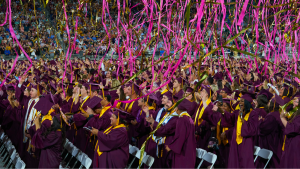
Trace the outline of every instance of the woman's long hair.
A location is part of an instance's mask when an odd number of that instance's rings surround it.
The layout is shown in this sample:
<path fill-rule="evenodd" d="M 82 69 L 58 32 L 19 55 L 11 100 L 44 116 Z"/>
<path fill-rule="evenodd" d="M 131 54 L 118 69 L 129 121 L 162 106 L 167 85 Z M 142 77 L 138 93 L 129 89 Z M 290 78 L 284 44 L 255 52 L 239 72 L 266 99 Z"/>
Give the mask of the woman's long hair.
<path fill-rule="evenodd" d="M 258 103 L 257 107 L 260 108 L 258 107 L 263 107 L 266 112 L 268 112 L 268 108 L 267 103 L 268 105 L 268 100 L 266 96 L 264 95 L 259 95 L 257 98 L 257 105 Z"/>
<path fill-rule="evenodd" d="M 270 103 L 268 107 L 268 113 L 276 111 L 279 111 L 279 104 L 276 104 L 275 100 L 273 99 L 274 100 L 270 101 Z"/>
<path fill-rule="evenodd" d="M 244 101 L 244 110 L 246 114 L 250 112 L 251 110 L 252 108 L 253 110 L 251 103 L 249 101 L 245 100 Z"/>
<path fill-rule="evenodd" d="M 43 133 L 43 136 L 47 137 L 47 136 L 50 132 L 54 131 L 56 136 L 57 136 L 56 133 L 57 135 L 56 131 L 60 129 L 62 134 L 62 146 L 64 145 L 66 140 L 65 133 L 66 132 L 65 125 L 64 126 L 63 124 L 61 128 L 61 123 L 60 122 L 55 115 L 52 119 L 53 121 L 52 125 L 49 127 L 45 133 Z"/>
<path fill-rule="evenodd" d="M 126 100 L 126 96 L 124 92 L 124 90 L 121 86 L 120 89 L 120 98 L 118 98 L 122 101 Z"/>

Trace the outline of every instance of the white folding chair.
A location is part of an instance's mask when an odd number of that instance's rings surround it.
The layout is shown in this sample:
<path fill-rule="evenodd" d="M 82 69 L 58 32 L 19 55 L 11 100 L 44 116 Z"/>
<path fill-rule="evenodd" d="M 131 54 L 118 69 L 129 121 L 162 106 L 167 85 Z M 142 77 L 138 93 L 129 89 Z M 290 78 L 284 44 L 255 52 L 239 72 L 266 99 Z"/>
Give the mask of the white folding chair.
<path fill-rule="evenodd" d="M 256 159 L 259 151 L 261 150 L 261 148 L 257 146 L 254 146 L 254 157 L 255 155 L 254 163 Z"/>
<path fill-rule="evenodd" d="M 7 145 L 9 142 L 10 141 L 8 137 L 6 135 L 3 140 L 3 145 L 2 143 L 0 150 L 1 154 L 2 156 L 2 154 L 7 146 Z"/>
<path fill-rule="evenodd" d="M 200 148 L 196 148 L 196 157 L 200 159 L 204 158 L 202 157 L 208 152 L 205 150 Z M 201 162 L 200 162 L 197 168 L 198 169 L 200 168 Z"/>
<path fill-rule="evenodd" d="M 5 160 L 9 158 L 6 157 L 9 156 L 9 153 L 13 146 L 11 141 L 9 140 L 5 143 L 4 148 L 4 150 L 2 154 L 1 153 L 1 157 L 2 157 L 0 161 L 3 162 L 7 161 Z"/>
<path fill-rule="evenodd" d="M 16 150 L 14 146 L 11 146 L 8 151 L 6 159 L 4 159 L 4 163 L 6 164 L 6 163 L 10 164 L 8 162 L 10 161 L 10 157 L 11 157 L 13 153 L 16 153 Z"/>
<path fill-rule="evenodd" d="M 211 169 L 214 165 L 217 159 L 217 155 L 216 155 L 212 153 L 209 152 L 207 153 L 203 156 L 201 161 L 198 167 L 199 168 L 202 164 L 204 160 L 207 162 L 212 164 L 210 168 Z"/>
<path fill-rule="evenodd" d="M 63 153 L 66 154 L 64 156 L 66 157 L 63 157 L 63 161 L 65 161 L 65 160 L 72 151 L 73 146 L 74 147 L 72 143 L 70 142 L 68 142 L 65 149 Z"/>
<path fill-rule="evenodd" d="M 67 138 L 64 145 L 64 148 L 66 148 L 66 146 L 69 142 L 69 140 Z"/>
<path fill-rule="evenodd" d="M 138 150 L 138 151 L 135 156 L 138 160 L 139 159 L 141 158 L 141 150 Z M 144 152 L 143 157 L 143 158 L 144 163 L 147 159 L 147 154 L 148 153 Z M 145 161 L 144 162 L 144 160 L 145 160 Z"/>
<path fill-rule="evenodd" d="M 131 146 L 129 150 L 129 152 L 134 158 L 133 159 L 128 166 L 128 168 L 131 168 L 132 165 L 136 158 L 137 158 L 136 155 L 139 151 L 139 149 L 137 147 L 133 146 Z"/>
<path fill-rule="evenodd" d="M 143 154 L 146 156 L 143 157 L 142 164 L 144 164 L 148 166 L 148 169 L 150 169 L 151 168 L 153 164 L 155 159 L 151 156 L 149 155 L 145 155 L 146 153 Z"/>
<path fill-rule="evenodd" d="M 4 132 L 1 132 L 0 135 L 0 140 L 2 141 L 5 135 Z"/>
<path fill-rule="evenodd" d="M 80 169 L 84 166 L 86 169 L 89 169 L 92 163 L 92 161 L 85 153 L 82 158 L 82 162 L 80 163 L 82 163 L 80 167 Z"/>
<path fill-rule="evenodd" d="M 17 156 L 18 155 L 15 149 L 14 150 L 13 152 L 10 156 L 10 157 L 9 161 L 7 165 L 8 167 L 6 168 L 10 168 L 11 165 L 13 165 L 13 162 Z"/>
<path fill-rule="evenodd" d="M 76 159 L 77 156 L 79 152 L 79 149 L 78 148 L 74 146 L 72 150 L 71 156 L 72 154 L 72 156 L 66 166 L 70 166 L 69 165 L 72 160 L 72 159 Z"/>
<path fill-rule="evenodd" d="M 79 150 L 78 154 L 76 158 L 77 159 L 73 166 L 71 167 L 74 168 L 78 168 L 80 165 L 79 163 L 79 166 L 77 167 L 75 166 L 78 165 L 78 161 L 80 163 L 82 162 L 82 157 L 83 159 L 84 153 L 83 152 Z"/>
<path fill-rule="evenodd" d="M 16 169 L 25 169 L 26 164 L 22 161 L 20 157 L 19 157 L 15 166 Z"/>
<path fill-rule="evenodd" d="M 69 144 L 66 148 L 67 153 L 66 154 L 66 155 L 61 163 L 61 166 L 62 168 L 67 167 L 67 166 L 72 159 L 73 157 L 72 152 L 75 151 L 77 150 L 75 149 L 79 149 L 70 142 L 67 144 Z"/>
<path fill-rule="evenodd" d="M 257 156 L 254 161 L 255 162 L 258 156 L 260 157 L 268 160 L 265 166 L 264 167 L 265 169 L 268 164 L 271 158 L 272 158 L 273 152 L 269 150 L 265 149 L 260 149 L 260 150 L 257 155 Z"/>

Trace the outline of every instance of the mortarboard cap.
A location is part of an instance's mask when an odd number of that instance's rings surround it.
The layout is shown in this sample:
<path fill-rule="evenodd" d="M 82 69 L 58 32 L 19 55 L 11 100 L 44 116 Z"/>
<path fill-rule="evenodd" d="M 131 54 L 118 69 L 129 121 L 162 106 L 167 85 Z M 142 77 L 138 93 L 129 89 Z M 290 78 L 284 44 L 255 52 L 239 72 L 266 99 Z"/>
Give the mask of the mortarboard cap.
<path fill-rule="evenodd" d="M 232 93 L 231 88 L 230 90 L 227 86 L 223 86 L 225 87 L 221 90 L 223 91 L 229 95 L 233 94 Z"/>
<path fill-rule="evenodd" d="M 168 91 L 163 94 L 163 95 L 167 97 L 168 99 L 172 101 L 172 93 L 169 91 Z"/>
<path fill-rule="evenodd" d="M 190 87 L 187 87 L 186 90 L 186 92 L 192 93 L 194 89 Z"/>
<path fill-rule="evenodd" d="M 45 95 L 47 96 L 42 96 L 36 104 L 34 108 L 38 111 L 42 111 L 41 112 L 42 115 L 47 115 L 49 111 L 54 104 L 54 103 L 50 101 L 50 95 Z"/>
<path fill-rule="evenodd" d="M 262 89 L 258 95 L 265 95 L 269 101 L 273 96 L 273 94 L 267 90 L 266 89 Z"/>
<path fill-rule="evenodd" d="M 177 107 L 178 109 L 184 111 L 188 111 L 191 107 L 191 102 L 186 99 L 183 99 L 179 104 Z"/>
<path fill-rule="evenodd" d="M 251 104 L 252 102 L 255 97 L 255 93 L 247 92 L 242 91 L 242 97 L 241 98 L 246 100 L 250 102 Z"/>

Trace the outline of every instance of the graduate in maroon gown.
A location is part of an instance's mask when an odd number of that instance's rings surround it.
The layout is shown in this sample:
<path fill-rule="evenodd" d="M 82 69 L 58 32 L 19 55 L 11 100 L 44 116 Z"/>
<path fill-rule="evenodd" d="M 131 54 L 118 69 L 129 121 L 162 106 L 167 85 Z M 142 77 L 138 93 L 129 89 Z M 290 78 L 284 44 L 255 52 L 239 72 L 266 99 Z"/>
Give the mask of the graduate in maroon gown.
<path fill-rule="evenodd" d="M 140 149 L 147 138 L 148 137 L 151 130 L 150 125 L 145 119 L 148 116 L 154 116 L 155 112 L 155 107 L 153 107 L 154 101 L 154 96 L 156 100 L 156 96 L 154 94 L 150 94 L 148 97 L 144 97 L 139 99 L 138 102 L 139 107 L 140 105 L 140 109 L 135 120 L 131 120 L 131 124 L 135 126 L 136 132 L 134 136 L 136 139 L 137 137 L 137 147 Z M 156 155 L 151 153 L 147 151 L 147 148 L 146 151 L 148 153 L 152 156 Z"/>
<path fill-rule="evenodd" d="M 165 118 L 165 121 L 161 127 L 156 132 L 147 142 L 145 151 L 150 154 L 155 160 L 153 166 L 154 168 L 158 168 L 171 167 L 171 165 L 166 165 L 168 164 L 167 159 L 168 154 L 164 147 L 164 141 L 168 142 L 169 143 L 171 142 L 174 135 L 175 134 L 176 122 L 177 117 L 169 116 L 168 110 L 172 105 L 172 94 L 169 90 L 163 94 L 161 103 L 165 106 L 164 107 L 157 110 L 154 114 L 155 115 L 150 115 L 144 119 L 150 124 L 151 130 L 151 131 L 155 130 L 159 122 Z M 171 124 L 173 125 L 164 126 L 170 121 L 175 123 L 168 123 Z M 148 112 L 147 108 L 143 111 Z M 157 133 L 161 133 L 158 137 Z M 169 136 L 171 137 L 166 138 L 164 137 Z"/>
<path fill-rule="evenodd" d="M 93 163 L 93 168 L 125 168 L 127 164 L 129 157 L 129 143 L 126 128 L 124 121 L 120 118 L 119 113 L 120 112 L 116 111 L 115 112 L 111 114 L 111 126 L 104 131 L 99 131 L 98 129 L 92 128 L 91 132 L 92 134 L 97 136 L 97 142 L 95 148 Z"/>
<path fill-rule="evenodd" d="M 175 102 L 181 99 L 182 97 L 183 99 L 184 93 L 184 92 L 182 88 L 183 88 L 183 78 L 179 77 L 180 78 L 176 78 L 173 83 L 173 99 Z"/>
<path fill-rule="evenodd" d="M 91 98 L 90 97 L 88 94 L 89 88 L 90 90 L 90 85 L 87 83 L 86 83 L 82 85 L 79 85 L 80 90 L 81 98 L 80 97 L 81 102 L 77 101 L 78 100 L 78 96 L 79 94 L 77 90 L 76 93 L 76 101 L 73 103 L 75 104 L 73 108 L 77 113 L 71 116 L 67 116 L 68 118 L 69 119 L 74 122 L 72 129 L 67 132 L 70 132 L 75 133 L 74 140 L 70 140 L 77 148 L 84 152 L 87 144 L 88 138 L 86 137 L 86 133 L 84 129 L 83 128 L 86 123 L 88 120 L 89 119 L 85 116 L 86 114 L 85 109 L 87 109 L 88 104 Z"/>
<path fill-rule="evenodd" d="M 294 98 L 293 103 L 294 107 L 298 107 L 295 109 L 298 109 L 295 113 L 290 116 L 292 117 L 289 116 L 288 112 L 281 112 L 280 117 L 281 120 L 285 128 L 284 131 L 284 135 L 285 135 L 284 139 L 284 143 L 282 147 L 282 152 L 283 150 L 282 156 L 280 162 L 280 167 L 283 168 L 299 168 L 300 166 L 299 156 L 300 142 L 300 110 L 298 106 L 299 106 L 299 98 Z"/>
<path fill-rule="evenodd" d="M 190 105 L 188 111 L 187 111 L 191 117 L 194 117 L 194 113 L 195 113 L 198 107 L 198 105 L 196 101 L 195 102 L 195 98 L 194 94 L 190 94 L 193 92 L 193 88 L 189 87 L 187 87 L 185 92 L 185 96 L 187 96 L 186 98 L 189 102 L 190 100 Z"/>
<path fill-rule="evenodd" d="M 191 118 L 187 112 L 188 107 L 188 103 L 189 104 L 187 100 L 183 100 L 178 106 L 176 111 L 179 116 L 176 125 L 175 135 L 172 142 L 170 144 L 166 145 L 165 144 L 167 152 L 168 151 L 172 151 L 173 152 L 172 163 L 172 168 L 194 168 L 196 160 L 196 147 L 195 130 L 192 118 Z"/>
<path fill-rule="evenodd" d="M 22 139 L 21 135 L 15 133 L 19 133 L 23 130 L 19 130 L 21 129 L 21 123 L 17 116 L 19 116 L 20 115 L 22 111 L 22 107 L 16 99 L 14 90 L 15 90 L 13 86 L 8 86 L 6 90 L 10 92 L 7 92 L 8 96 L 7 100 L 9 103 L 8 107 L 7 105 L 6 108 L 6 109 L 3 115 L 3 121 L 1 125 L 1 127 L 10 139 L 11 139 L 12 143 L 16 148 L 18 150 L 20 146 L 20 139 Z"/>
<path fill-rule="evenodd" d="M 100 105 L 101 106 L 97 106 L 93 109 L 96 111 L 93 111 L 89 106 L 88 109 L 86 111 L 89 116 L 91 116 L 89 121 L 85 124 L 85 127 L 93 127 L 99 130 L 99 131 L 103 131 L 107 129 L 110 125 L 110 119 L 112 111 L 111 108 L 110 99 L 111 99 L 110 95 L 105 95 L 104 99 L 101 100 Z M 87 135 L 89 135 L 88 140 L 88 141 L 85 152 L 92 160 L 94 156 L 94 150 L 96 142 L 97 140 L 95 135 L 94 137 L 91 133 L 87 132 Z M 96 97 L 98 96 L 93 96 Z"/>
<path fill-rule="evenodd" d="M 23 93 L 21 88 L 27 77 L 25 74 L 24 76 L 22 76 L 17 87 L 16 88 L 16 96 L 18 100 L 20 100 L 24 106 L 21 117 L 21 123 L 23 139 L 22 150 L 20 150 L 20 154 L 24 160 L 24 161 L 29 168 L 37 168 L 38 166 L 39 160 L 37 160 L 39 157 L 39 153 L 40 151 L 34 147 L 31 143 L 31 139 L 35 133 L 36 132 L 34 124 L 34 119 L 38 116 L 40 112 L 39 112 L 34 108 L 37 103 L 38 103 L 41 89 L 41 86 L 37 85 L 31 85 L 30 92 L 30 97 L 22 96 Z M 32 78 L 34 77 L 30 77 L 28 78 Z"/>
<path fill-rule="evenodd" d="M 40 119 L 38 118 L 34 121 L 36 129 L 36 132 L 32 139 L 32 144 L 37 148 L 41 149 L 41 153 L 40 157 L 39 168 L 59 168 L 59 167 L 61 160 L 61 153 L 63 149 L 63 145 L 65 141 L 65 129 L 61 124 L 61 120 L 62 120 L 59 114 L 54 116 L 48 115 L 51 122 L 51 126 L 45 130 L 44 131 L 41 127 Z"/>
<path fill-rule="evenodd" d="M 240 105 L 240 110 L 233 111 L 235 113 L 224 112 L 221 121 L 224 121 L 224 127 L 229 127 L 235 125 L 233 132 L 230 148 L 228 163 L 228 168 L 254 168 L 254 159 L 253 155 L 254 147 L 254 138 L 257 134 L 258 120 L 258 113 L 252 110 L 252 106 L 251 104 L 255 95 L 247 92 L 243 92 L 243 94 L 240 100 L 239 107 Z M 226 123 L 231 126 L 226 126 L 225 122 Z"/>
<path fill-rule="evenodd" d="M 269 105 L 269 113 L 264 117 L 260 114 L 259 118 L 258 133 L 259 138 L 258 142 L 258 146 L 265 149 L 270 150 L 274 153 L 268 165 L 269 167 L 274 168 L 279 168 L 280 166 L 280 160 L 282 152 L 283 138 L 283 129 L 284 127 L 280 119 L 279 106 L 278 100 L 274 103 L 275 100 L 272 100 Z M 260 100 L 260 98 L 266 96 L 268 101 L 272 96 L 266 90 L 262 90 L 259 95 L 257 100 L 259 104 Z M 258 157 L 256 163 L 257 167 L 264 167 L 265 165 L 265 160 L 261 158 Z"/>
<path fill-rule="evenodd" d="M 133 137 L 137 135 L 136 126 L 132 124 L 131 125 L 131 120 L 135 120 L 139 112 L 140 108 L 138 105 L 138 101 L 133 99 L 136 99 L 140 94 L 140 90 L 139 86 L 132 82 L 130 82 L 126 84 L 124 88 L 124 93 L 128 98 L 129 96 L 129 100 L 126 101 L 135 100 L 128 103 L 126 103 L 124 109 L 128 114 L 123 115 L 122 113 L 121 118 L 125 119 L 126 121 L 130 122 L 128 128 L 129 128 L 128 133 L 128 139 L 130 144 L 135 145 L 136 145 L 136 140 L 138 139 Z"/>
<path fill-rule="evenodd" d="M 207 150 L 208 143 L 211 136 L 211 127 L 213 127 L 213 126 L 204 120 L 202 118 L 203 113 L 207 107 L 212 107 L 213 105 L 213 103 L 211 101 L 211 97 L 213 93 L 212 89 L 208 86 L 203 86 L 201 91 L 199 95 L 199 93 L 195 93 L 196 97 L 200 98 L 202 100 L 201 101 L 197 108 L 195 113 L 193 114 L 195 115 L 194 122 L 195 129 L 197 141 L 197 148 L 199 148 Z"/>
<path fill-rule="evenodd" d="M 221 119 L 222 115 L 222 113 L 227 112 L 233 113 L 232 102 L 232 100 L 223 98 L 223 102 L 219 102 L 215 104 L 217 105 L 212 105 L 207 107 L 204 111 L 202 118 L 212 125 L 214 130 L 216 130 L 216 137 L 218 140 L 219 151 L 220 152 L 216 151 L 218 157 L 217 161 L 215 165 L 216 165 L 223 168 L 227 168 L 228 163 L 228 159 L 230 147 L 230 142 L 232 137 L 233 125 L 230 127 L 223 127 L 223 123 Z"/>

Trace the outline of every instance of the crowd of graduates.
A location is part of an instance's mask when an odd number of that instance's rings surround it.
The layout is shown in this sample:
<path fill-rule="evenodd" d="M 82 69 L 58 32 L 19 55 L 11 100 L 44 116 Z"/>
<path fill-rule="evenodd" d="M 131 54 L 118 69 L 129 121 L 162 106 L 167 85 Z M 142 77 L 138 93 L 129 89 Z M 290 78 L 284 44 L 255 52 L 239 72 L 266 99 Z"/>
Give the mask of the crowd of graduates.
<path fill-rule="evenodd" d="M 145 141 L 145 152 L 155 158 L 152 168 L 193 168 L 200 163 L 196 158 L 196 148 L 200 148 L 217 155 L 217 161 L 214 168 L 246 168 L 263 167 L 265 163 L 264 159 L 259 159 L 254 163 L 254 145 L 272 151 L 273 155 L 268 165 L 272 168 L 300 168 L 300 163 L 298 159 L 300 139 L 300 115 L 299 104 L 300 93 L 298 79 L 285 72 L 288 67 L 283 60 L 274 66 L 263 61 L 251 62 L 247 59 L 230 58 L 231 66 L 226 68 L 224 63 L 211 58 L 206 60 L 200 67 L 194 66 L 189 69 L 183 69 L 186 65 L 186 61 L 175 59 L 169 69 L 160 63 L 155 64 L 153 72 L 149 63 L 136 61 L 132 73 L 128 62 L 122 68 L 117 60 L 94 61 L 75 59 L 65 67 L 63 60 L 34 60 L 31 69 L 26 73 L 26 65 L 30 65 L 29 61 L 18 61 L 13 71 L 13 60 L 1 61 L 1 80 L 4 81 L 0 92 L 1 100 L 0 118 L 1 126 L 10 139 L 28 168 L 58 168 L 61 161 L 61 155 L 66 138 L 91 158 L 93 168 L 125 168 L 129 159 L 129 144 L 142 148 Z M 131 76 L 146 67 L 150 68 L 132 79 Z M 199 75 L 206 72 L 208 76 L 201 84 Z M 148 141 L 147 138 L 153 130 L 157 130 Z M 179 67 L 175 66 L 176 62 L 180 62 Z M 210 166 L 204 162 L 203 166 Z"/>

